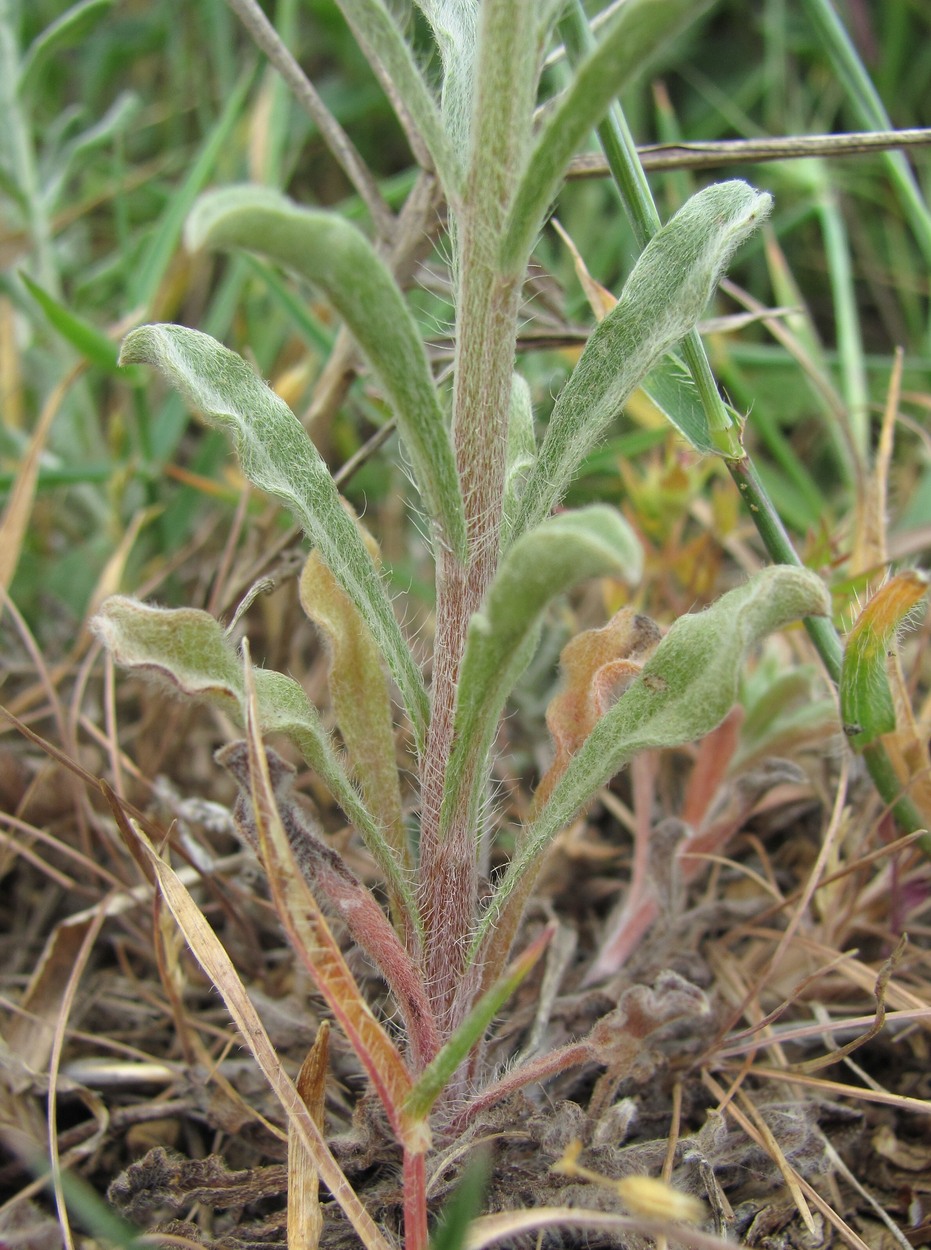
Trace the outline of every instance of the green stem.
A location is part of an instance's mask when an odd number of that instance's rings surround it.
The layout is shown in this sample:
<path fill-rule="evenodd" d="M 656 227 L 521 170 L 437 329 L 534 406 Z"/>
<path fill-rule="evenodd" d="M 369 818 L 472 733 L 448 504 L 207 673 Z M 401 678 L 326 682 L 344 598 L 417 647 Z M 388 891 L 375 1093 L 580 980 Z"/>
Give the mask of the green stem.
<path fill-rule="evenodd" d="M 869 130 L 891 129 L 891 122 L 874 85 L 830 0 L 803 0 L 809 20 L 843 87 L 848 101 L 859 123 Z M 931 264 L 931 213 L 904 153 L 888 151 L 883 156 L 904 212 L 926 261 Z"/>
<path fill-rule="evenodd" d="M 767 552 L 773 562 L 801 566 L 802 563 L 777 512 L 764 487 L 719 394 L 701 339 L 696 331 L 684 342 L 684 355 L 702 399 L 714 440 L 748 509 Z M 631 134 L 617 103 L 597 131 L 610 169 L 622 195 L 624 205 L 642 247 L 659 228 L 660 219 Z M 902 786 L 881 743 L 875 743 L 863 754 L 875 786 L 903 829 L 912 833 L 926 826 L 912 800 L 902 796 Z M 835 686 L 839 682 L 843 653 L 843 642 L 829 618 L 805 618 L 804 625 Z M 580 0 L 572 0 L 559 27 L 569 59 L 575 65 L 595 42 Z M 830 8 L 826 1 L 810 0 L 809 10 Z M 931 855 L 931 834 L 921 842 L 924 850 Z"/>

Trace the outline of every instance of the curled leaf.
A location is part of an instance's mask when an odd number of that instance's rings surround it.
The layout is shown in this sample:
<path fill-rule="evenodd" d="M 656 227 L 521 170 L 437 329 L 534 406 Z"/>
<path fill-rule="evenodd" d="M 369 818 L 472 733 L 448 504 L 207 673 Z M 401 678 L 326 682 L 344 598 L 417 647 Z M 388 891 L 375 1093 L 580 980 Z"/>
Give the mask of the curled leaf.
<path fill-rule="evenodd" d="M 871 598 L 859 615 L 847 638 L 839 686 L 841 713 L 844 730 L 858 748 L 866 747 L 877 738 L 895 731 L 897 718 L 888 669 L 888 655 L 896 634 L 909 615 L 928 593 L 928 577 L 915 570 L 907 570 L 890 579 Z"/>
<path fill-rule="evenodd" d="M 653 621 L 629 608 L 623 608 L 602 628 L 583 631 L 568 642 L 559 656 L 564 688 L 552 700 L 546 712 L 546 722 L 556 748 L 554 760 L 534 791 L 534 808 L 538 810 L 565 771 L 570 760 L 597 722 L 639 673 L 645 661 L 661 640 L 661 632 Z"/>

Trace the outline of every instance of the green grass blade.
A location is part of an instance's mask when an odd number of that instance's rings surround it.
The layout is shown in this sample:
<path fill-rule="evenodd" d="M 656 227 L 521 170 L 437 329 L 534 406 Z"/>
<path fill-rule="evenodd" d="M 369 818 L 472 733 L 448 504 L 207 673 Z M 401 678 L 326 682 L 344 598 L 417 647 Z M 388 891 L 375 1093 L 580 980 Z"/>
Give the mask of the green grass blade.
<path fill-rule="evenodd" d="M 239 120 L 244 103 L 255 76 L 254 68 L 244 74 L 236 88 L 227 101 L 221 114 L 183 182 L 172 194 L 167 207 L 132 276 L 129 294 L 129 305 L 144 308 L 149 307 L 165 274 L 182 234 L 184 223 L 196 198 L 212 174 L 230 139 L 233 129 Z"/>

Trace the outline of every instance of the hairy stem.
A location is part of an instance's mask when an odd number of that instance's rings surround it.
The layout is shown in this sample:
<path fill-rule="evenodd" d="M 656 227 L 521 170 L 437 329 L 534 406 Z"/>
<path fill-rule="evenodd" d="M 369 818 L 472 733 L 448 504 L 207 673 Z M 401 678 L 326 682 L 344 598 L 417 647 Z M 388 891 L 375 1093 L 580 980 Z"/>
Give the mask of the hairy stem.
<path fill-rule="evenodd" d="M 444 779 L 452 747 L 456 687 L 469 619 L 479 606 L 497 566 L 504 486 L 508 412 L 523 267 L 502 273 L 498 260 L 498 242 L 529 144 L 537 69 L 533 7 L 508 0 L 486 0 L 482 12 L 471 157 L 454 236 L 457 248 L 458 312 L 452 424 L 457 466 L 463 493 L 468 537 L 467 561 L 461 563 L 448 550 L 439 553 L 437 584 L 438 596 L 430 729 L 422 779 L 421 870 L 427 958 L 427 979 L 439 1018 L 447 1016 L 463 966 L 465 938 L 474 919 L 477 899 L 476 830 L 469 827 L 465 804 L 443 828 L 441 818 Z M 468 762 L 473 779 L 486 762 L 475 757 Z"/>

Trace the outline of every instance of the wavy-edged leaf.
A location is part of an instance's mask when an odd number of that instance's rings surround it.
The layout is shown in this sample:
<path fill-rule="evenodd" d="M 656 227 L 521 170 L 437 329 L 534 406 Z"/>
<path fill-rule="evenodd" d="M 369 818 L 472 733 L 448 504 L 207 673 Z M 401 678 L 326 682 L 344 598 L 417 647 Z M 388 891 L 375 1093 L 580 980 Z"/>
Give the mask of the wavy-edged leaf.
<path fill-rule="evenodd" d="M 531 657 L 540 618 L 549 601 L 584 578 L 614 574 L 633 582 L 640 578 L 643 552 L 635 535 L 618 512 L 601 504 L 551 517 L 515 542 L 503 559 L 480 612 L 472 616 L 459 677 L 455 724 L 456 742 L 448 768 L 443 810 L 451 815 L 462 800 L 471 763 L 483 758 L 490 746 L 507 697 Z"/>
<path fill-rule="evenodd" d="M 188 220 L 186 235 L 188 247 L 245 248 L 258 252 L 290 268 L 321 288 L 347 325 L 389 398 L 410 460 L 414 478 L 432 520 L 438 525 L 443 541 L 461 557 L 465 551 L 465 519 L 452 445 L 421 337 L 398 285 L 372 246 L 354 225 L 333 214 L 303 208 L 269 188 L 241 184 L 203 195 Z"/>
<path fill-rule="evenodd" d="M 439 110 L 407 43 L 382 0 L 337 0 L 338 5 L 395 107 L 402 125 L 412 124 L 415 134 L 411 141 L 420 140 L 426 148 L 448 197 L 454 199 L 462 181 L 463 169 L 455 148 L 446 130 Z"/>
<path fill-rule="evenodd" d="M 168 609 L 155 607 L 124 596 L 109 596 L 91 624 L 118 663 L 165 684 L 189 697 L 215 704 L 240 724 L 244 724 L 244 685 L 241 661 L 234 646 L 212 615 L 194 608 Z M 306 762 L 318 773 L 349 820 L 360 833 L 388 880 L 404 884 L 393 852 L 384 842 L 380 829 L 350 781 L 331 736 L 320 721 L 319 714 L 299 684 L 286 675 L 268 670 L 255 670 L 254 679 L 257 692 L 259 722 L 264 733 L 282 732 L 297 746 Z"/>
<path fill-rule="evenodd" d="M 417 746 L 422 749 L 427 718 L 427 700 L 422 678 L 395 617 L 385 586 L 351 518 L 346 513 L 327 467 L 295 415 L 237 354 L 228 350 L 206 334 L 175 325 L 143 325 L 125 338 L 119 362 L 155 364 L 210 424 L 227 430 L 232 436 L 245 474 L 252 482 L 281 501 L 292 512 L 337 579 L 356 604 L 372 632 L 399 687 L 412 723 Z"/>
<path fill-rule="evenodd" d="M 572 820 L 581 807 L 637 753 L 650 748 L 677 746 L 700 738 L 721 722 L 737 698 L 740 673 L 748 650 L 766 635 L 804 617 L 826 615 L 830 609 L 830 599 L 820 579 L 808 569 L 773 565 L 722 597 L 704 611 L 678 618 L 630 687 L 596 724 L 569 764 L 559 783 L 522 837 L 519 850 L 498 887 L 481 924 L 473 950 L 496 928 L 495 945 L 509 941 L 518 920 L 513 913 L 502 919 L 512 895 L 522 899 L 522 879 L 532 880 L 533 869 L 555 834 Z"/>
<path fill-rule="evenodd" d="M 731 254 L 769 212 L 772 198 L 738 180 L 713 185 L 693 196 L 647 245 L 628 279 L 618 303 L 593 332 L 574 371 L 557 399 L 540 451 L 523 489 L 521 510 L 516 529 L 518 533 L 541 520 L 561 498 L 582 461 L 641 380 L 683 336 L 695 327 Z"/>
<path fill-rule="evenodd" d="M 500 249 L 502 264 L 509 269 L 522 269 L 544 218 L 560 186 L 569 161 L 607 111 L 629 77 L 641 67 L 647 55 L 703 12 L 711 0 L 627 0 L 608 24 L 596 48 L 578 68 L 567 91 L 538 134 L 530 159 L 514 198 Z"/>

